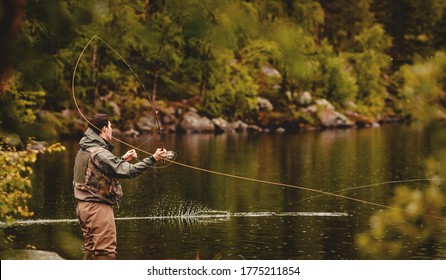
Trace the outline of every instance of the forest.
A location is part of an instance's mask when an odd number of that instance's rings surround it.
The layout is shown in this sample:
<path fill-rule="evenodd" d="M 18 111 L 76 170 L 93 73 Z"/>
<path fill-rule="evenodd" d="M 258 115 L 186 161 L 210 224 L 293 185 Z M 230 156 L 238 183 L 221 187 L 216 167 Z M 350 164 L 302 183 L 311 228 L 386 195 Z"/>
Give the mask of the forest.
<path fill-rule="evenodd" d="M 418 1 L 414 0 L 341 0 L 331 1 L 254 0 L 250 1 L 234 0 L 134 1 L 114 0 L 26 1 L 2 1 L 1 75 L 0 128 L 2 135 L 18 135 L 23 142 L 30 137 L 43 140 L 81 134 L 84 126 L 73 103 L 73 92 L 84 113 L 106 112 L 122 132 L 157 130 L 153 115 L 154 107 L 161 112 L 162 121 L 169 131 L 215 131 L 213 123 L 211 129 L 186 127 L 187 112 L 193 112 L 194 118 L 223 121 L 236 129 L 243 125 L 262 131 L 281 129 L 293 131 L 309 128 L 344 127 L 367 127 L 395 121 L 437 121 L 445 119 L 446 53 L 446 3 L 441 0 Z M 101 40 L 95 40 L 82 52 L 88 41 L 96 34 Z M 79 57 L 79 64 L 74 78 L 72 73 Z M 75 90 L 70 86 L 74 80 Z"/>

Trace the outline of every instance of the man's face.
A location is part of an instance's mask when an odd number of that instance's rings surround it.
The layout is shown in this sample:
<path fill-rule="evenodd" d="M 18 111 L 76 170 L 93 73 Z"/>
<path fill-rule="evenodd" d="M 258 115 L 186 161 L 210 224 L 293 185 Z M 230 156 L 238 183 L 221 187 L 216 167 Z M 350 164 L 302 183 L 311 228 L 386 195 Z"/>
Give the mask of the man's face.
<path fill-rule="evenodd" d="M 103 136 L 105 140 L 110 141 L 112 138 L 112 129 L 111 124 L 112 123 L 108 122 L 108 126 L 103 128 L 102 130 Z"/>

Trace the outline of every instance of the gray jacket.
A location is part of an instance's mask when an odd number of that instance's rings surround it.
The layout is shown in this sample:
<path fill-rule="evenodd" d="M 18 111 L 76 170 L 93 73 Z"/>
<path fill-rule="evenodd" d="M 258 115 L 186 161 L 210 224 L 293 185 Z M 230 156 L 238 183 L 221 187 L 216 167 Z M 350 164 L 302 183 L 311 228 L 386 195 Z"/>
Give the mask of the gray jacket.
<path fill-rule="evenodd" d="M 90 155 L 90 153 L 87 149 L 95 147 L 102 147 L 103 149 L 97 153 L 97 162 L 99 162 L 98 169 L 111 178 L 123 179 L 134 178 L 140 175 L 154 163 L 150 158 L 146 158 L 142 161 L 135 164 L 131 164 L 123 159 L 112 154 L 113 146 L 102 138 L 89 127 L 84 134 L 84 136 L 80 141 L 80 149 L 77 154 L 75 161 L 73 187 L 74 185 L 74 194 L 75 198 L 82 201 L 99 202 L 105 203 L 113 205 L 118 202 L 114 199 L 110 199 L 99 194 L 77 188 L 76 184 L 83 184 L 85 180 L 85 173 Z"/>

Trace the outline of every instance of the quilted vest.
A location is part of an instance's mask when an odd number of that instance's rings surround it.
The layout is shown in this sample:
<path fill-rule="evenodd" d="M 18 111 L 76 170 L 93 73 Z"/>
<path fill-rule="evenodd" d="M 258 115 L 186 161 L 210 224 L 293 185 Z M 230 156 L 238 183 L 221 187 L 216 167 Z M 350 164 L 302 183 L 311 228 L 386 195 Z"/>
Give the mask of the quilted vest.
<path fill-rule="evenodd" d="M 93 147 L 86 150 L 90 153 L 85 171 L 84 181 L 82 184 L 78 183 L 75 183 L 75 187 L 81 190 L 87 191 L 91 193 L 100 195 L 107 199 L 107 200 L 116 201 L 123 195 L 121 184 L 117 178 L 112 178 L 108 176 L 102 171 L 98 167 L 100 164 L 96 155 L 105 149 L 101 147 Z"/>

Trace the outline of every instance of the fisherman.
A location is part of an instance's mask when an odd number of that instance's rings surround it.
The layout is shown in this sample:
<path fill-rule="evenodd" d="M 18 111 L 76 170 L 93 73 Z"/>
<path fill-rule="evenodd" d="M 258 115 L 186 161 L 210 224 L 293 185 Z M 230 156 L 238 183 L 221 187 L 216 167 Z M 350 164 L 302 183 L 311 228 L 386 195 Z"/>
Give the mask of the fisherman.
<path fill-rule="evenodd" d="M 125 153 L 121 158 L 112 154 L 113 145 L 109 142 L 112 138 L 112 127 L 107 114 L 95 114 L 89 121 L 89 126 L 80 142 L 80 147 L 75 160 L 73 185 L 74 189 L 74 195 L 78 202 L 76 209 L 76 213 L 84 237 L 85 259 L 116 259 L 117 237 L 114 215 L 113 206 L 118 205 L 118 201 L 122 194 L 122 188 L 119 179 L 132 178 L 139 176 L 153 164 L 166 156 L 166 149 L 159 149 L 152 155 L 135 164 L 128 163 L 131 160 L 137 158 L 136 150 L 132 149 Z"/>

